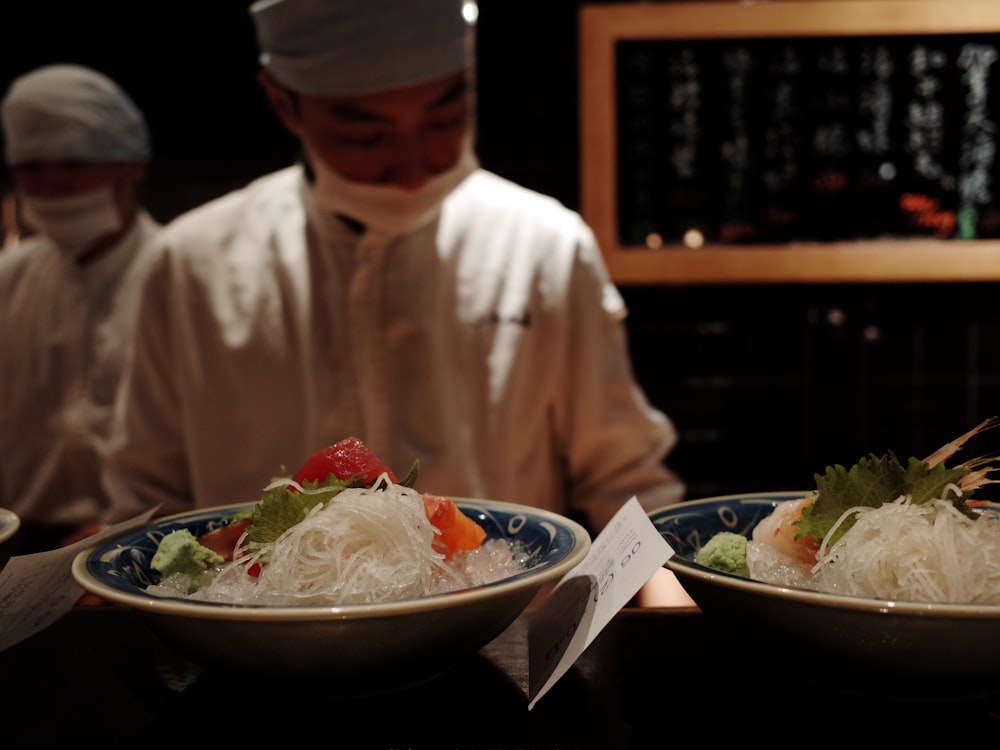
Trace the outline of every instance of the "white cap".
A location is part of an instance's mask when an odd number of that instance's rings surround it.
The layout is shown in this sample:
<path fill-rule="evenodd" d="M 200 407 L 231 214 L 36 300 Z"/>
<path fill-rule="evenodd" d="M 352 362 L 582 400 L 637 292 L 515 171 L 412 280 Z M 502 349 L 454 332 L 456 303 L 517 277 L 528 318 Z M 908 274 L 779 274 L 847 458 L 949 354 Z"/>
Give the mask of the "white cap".
<path fill-rule="evenodd" d="M 0 115 L 6 140 L 6 161 L 10 166 L 36 161 L 73 160 L 93 162 L 144 161 L 150 159 L 150 138 L 144 117 L 131 99 L 115 82 L 98 72 L 78 65 L 61 64 L 42 67 L 20 77 L 13 82 L 0 105 Z"/>
<path fill-rule="evenodd" d="M 296 92 L 314 96 L 351 96 L 380 92 L 427 82 L 466 70 L 471 64 L 471 37 L 474 14 L 465 13 L 473 4 L 459 0 L 259 0 L 250 7 L 260 51 L 260 63 L 279 83 Z"/>

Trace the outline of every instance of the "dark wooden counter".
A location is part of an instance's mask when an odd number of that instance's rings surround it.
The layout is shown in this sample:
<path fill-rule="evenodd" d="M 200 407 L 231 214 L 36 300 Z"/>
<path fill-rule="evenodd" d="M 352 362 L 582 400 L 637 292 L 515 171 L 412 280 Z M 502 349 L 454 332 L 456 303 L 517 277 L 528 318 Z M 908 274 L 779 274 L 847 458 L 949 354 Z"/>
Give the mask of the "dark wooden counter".
<path fill-rule="evenodd" d="M 347 700 L 269 693 L 267 684 L 247 685 L 204 670 L 182 658 L 156 638 L 137 614 L 111 606 L 77 607 L 52 627 L 0 654 L 0 746 L 61 745 L 216 747 L 255 747 L 276 740 L 283 746 L 402 748 L 644 748 L 703 742 L 745 742 L 754 738 L 778 744 L 811 744 L 809 738 L 898 738 L 946 729 L 956 738 L 1000 736 L 1000 695 L 933 702 L 885 700 L 824 690 L 815 679 L 782 667 L 731 628 L 725 628 L 693 609 L 625 609 L 616 616 L 574 666 L 531 711 L 527 711 L 527 615 L 523 616 L 489 646 L 443 675 L 417 688 L 382 696 Z"/>

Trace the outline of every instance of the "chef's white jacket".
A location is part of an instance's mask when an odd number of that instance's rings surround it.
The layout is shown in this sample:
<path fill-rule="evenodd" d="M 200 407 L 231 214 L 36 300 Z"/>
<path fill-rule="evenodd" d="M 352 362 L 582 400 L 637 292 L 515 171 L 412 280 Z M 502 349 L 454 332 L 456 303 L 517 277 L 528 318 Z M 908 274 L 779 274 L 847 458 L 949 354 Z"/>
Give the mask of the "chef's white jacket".
<path fill-rule="evenodd" d="M 162 251 L 151 272 L 140 315 L 134 368 L 124 398 L 119 448 L 112 467 L 119 494 L 118 518 L 158 502 L 165 512 L 237 502 L 255 503 L 270 478 L 293 472 L 313 452 L 346 437 L 358 436 L 401 477 L 420 459 L 418 490 L 442 495 L 487 498 L 580 514 L 597 530 L 635 493 L 649 509 L 679 500 L 683 486 L 663 463 L 677 436 L 670 419 L 650 405 L 634 381 L 626 348 L 623 300 L 608 279 L 594 237 L 578 215 L 554 201 L 480 169 L 447 198 L 439 219 L 410 236 L 394 239 L 358 231 L 315 207 L 299 166 L 274 173 L 179 217 L 164 230 Z"/>
<path fill-rule="evenodd" d="M 0 505 L 15 511 L 25 523 L 73 525 L 98 521 L 108 509 L 108 499 L 101 483 L 101 456 L 107 444 L 116 389 L 133 340 L 132 330 L 144 272 L 159 225 L 146 213 L 139 213 L 132 227 L 114 247 L 82 267 L 44 236 L 35 234 L 0 255 Z"/>

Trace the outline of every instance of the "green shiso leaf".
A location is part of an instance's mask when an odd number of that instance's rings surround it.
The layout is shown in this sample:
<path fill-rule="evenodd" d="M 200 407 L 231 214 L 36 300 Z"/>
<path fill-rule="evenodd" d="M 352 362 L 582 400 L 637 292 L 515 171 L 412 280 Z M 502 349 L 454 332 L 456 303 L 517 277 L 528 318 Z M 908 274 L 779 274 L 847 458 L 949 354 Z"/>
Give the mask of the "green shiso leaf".
<path fill-rule="evenodd" d="M 360 485 L 353 478 L 348 480 L 339 480 L 332 476 L 322 482 L 307 482 L 302 485 L 305 492 L 299 492 L 288 485 L 277 486 L 265 492 L 252 511 L 252 521 L 247 528 L 247 543 L 255 545 L 260 545 L 273 542 L 289 528 L 302 521 L 310 510 L 317 505 L 324 503 L 347 487 Z"/>
<path fill-rule="evenodd" d="M 908 492 L 911 496 L 911 502 L 922 505 L 939 498 L 946 498 L 949 491 L 949 485 L 956 485 L 972 470 L 965 464 L 950 469 L 942 464 L 930 468 L 923 461 L 910 457 L 907 469 Z M 955 507 L 970 517 L 975 519 L 976 515 L 966 503 L 972 493 L 968 492 L 963 496 L 951 490 L 952 494 L 951 500 Z"/>
<path fill-rule="evenodd" d="M 816 475 L 816 501 L 803 508 L 802 516 L 796 523 L 798 530 L 796 538 L 812 537 L 818 540 L 824 539 L 844 512 L 853 507 L 877 507 L 896 500 L 902 495 L 909 495 L 914 504 L 923 504 L 945 496 L 948 485 L 957 483 L 971 471 L 965 465 L 949 469 L 940 463 L 932 468 L 918 458 L 910 458 L 905 468 L 891 452 L 881 458 L 873 454 L 861 459 L 848 470 L 840 465 L 828 466 L 825 473 Z M 831 545 L 851 527 L 854 518 L 847 518 L 826 542 Z M 951 492 L 951 499 L 957 508 L 968 515 L 973 516 L 963 497 Z"/>

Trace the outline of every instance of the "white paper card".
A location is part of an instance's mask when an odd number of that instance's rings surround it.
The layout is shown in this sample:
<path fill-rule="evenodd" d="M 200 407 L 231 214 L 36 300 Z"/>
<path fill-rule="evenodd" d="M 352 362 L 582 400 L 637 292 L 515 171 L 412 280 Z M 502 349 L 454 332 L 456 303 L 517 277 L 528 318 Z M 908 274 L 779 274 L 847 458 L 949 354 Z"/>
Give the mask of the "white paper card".
<path fill-rule="evenodd" d="M 52 624 L 72 608 L 84 592 L 71 575 L 72 562 L 78 553 L 95 546 L 108 539 L 148 523 L 158 508 L 153 509 L 67 546 L 39 553 L 11 557 L 0 572 L 0 652 L 28 638 Z"/>
<path fill-rule="evenodd" d="M 529 710 L 566 672 L 600 632 L 670 557 L 675 553 L 660 534 L 637 499 L 632 497 L 597 537 L 583 561 L 564 576 L 532 617 L 529 627 Z"/>

